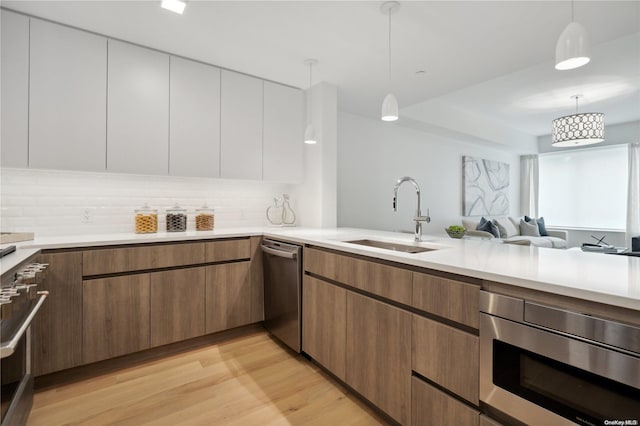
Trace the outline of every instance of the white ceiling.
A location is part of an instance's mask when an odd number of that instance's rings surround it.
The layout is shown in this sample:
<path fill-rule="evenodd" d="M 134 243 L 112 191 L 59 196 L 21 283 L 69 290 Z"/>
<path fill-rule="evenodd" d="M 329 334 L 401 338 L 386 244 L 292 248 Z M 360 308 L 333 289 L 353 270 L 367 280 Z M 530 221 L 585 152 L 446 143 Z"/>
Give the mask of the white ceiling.
<path fill-rule="evenodd" d="M 640 1 L 575 1 L 575 17 L 588 31 L 594 53 L 592 63 L 576 70 L 560 72 L 552 69 L 556 40 L 570 20 L 570 1 L 403 1 L 400 11 L 393 16 L 393 89 L 403 109 L 415 120 L 420 120 L 420 105 L 436 101 L 458 110 L 491 117 L 493 121 L 531 135 L 549 134 L 549 120 L 574 110 L 569 97 L 577 91 L 585 95 L 584 106 L 605 113 L 608 124 L 640 119 Z M 307 88 L 309 71 L 303 64 L 304 58 L 318 58 L 314 81 L 327 81 L 339 87 L 339 109 L 378 118 L 381 102 L 387 91 L 387 18 L 379 11 L 381 2 L 297 1 L 284 2 L 266 1 L 198 1 L 190 0 L 183 16 L 159 8 L 159 1 L 2 1 L 3 7 L 27 13 L 294 86 Z"/>

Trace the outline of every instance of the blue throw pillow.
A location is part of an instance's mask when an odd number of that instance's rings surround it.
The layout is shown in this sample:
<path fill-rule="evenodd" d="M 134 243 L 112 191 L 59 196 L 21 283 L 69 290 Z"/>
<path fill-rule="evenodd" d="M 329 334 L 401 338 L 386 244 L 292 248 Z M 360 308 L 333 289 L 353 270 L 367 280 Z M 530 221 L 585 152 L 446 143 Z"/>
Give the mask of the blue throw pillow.
<path fill-rule="evenodd" d="M 481 220 L 476 229 L 477 230 L 488 232 L 492 234 L 495 238 L 500 238 L 500 234 L 498 229 L 496 225 L 492 222 L 482 217 Z"/>
<path fill-rule="evenodd" d="M 539 218 L 535 219 L 538 225 L 540 236 L 547 236 L 549 235 L 547 231 L 543 216 Z M 525 215 L 524 218 L 526 222 L 530 222 L 532 218 L 529 218 L 531 217 Z"/>

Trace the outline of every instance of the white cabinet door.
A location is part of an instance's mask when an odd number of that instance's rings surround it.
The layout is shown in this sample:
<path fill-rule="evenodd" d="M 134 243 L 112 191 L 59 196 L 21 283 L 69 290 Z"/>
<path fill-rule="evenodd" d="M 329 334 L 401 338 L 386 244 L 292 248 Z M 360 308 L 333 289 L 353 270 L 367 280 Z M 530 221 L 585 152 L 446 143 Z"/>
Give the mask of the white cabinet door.
<path fill-rule="evenodd" d="M 1 80 L 1 116 L 0 120 L 1 136 L 1 146 L 0 155 L 2 167 L 28 167 L 28 135 L 29 47 L 29 17 L 2 10 L 0 11 L 1 19 L 1 66 L 0 70 Z"/>
<path fill-rule="evenodd" d="M 220 69 L 211 66 L 175 57 L 170 57 L 170 110 L 169 171 L 170 175 L 187 176 L 220 177 Z"/>
<path fill-rule="evenodd" d="M 300 90 L 269 82 L 264 82 L 263 176 L 263 180 L 291 183 L 298 183 L 302 181 L 303 148 L 303 94 Z"/>
<path fill-rule="evenodd" d="M 75 170 L 104 171 L 106 159 L 107 46 L 107 38 L 36 19 L 31 19 L 30 42 L 30 96 L 29 137 L 29 167 Z"/>
<path fill-rule="evenodd" d="M 263 80 L 222 69 L 221 80 L 221 177 L 226 178 L 253 179 L 258 180 L 262 179 L 262 141 L 263 119 Z"/>
<path fill-rule="evenodd" d="M 168 174 L 169 102 L 169 55 L 118 41 L 108 40 L 108 104 L 107 127 L 107 171 L 144 174 Z"/>

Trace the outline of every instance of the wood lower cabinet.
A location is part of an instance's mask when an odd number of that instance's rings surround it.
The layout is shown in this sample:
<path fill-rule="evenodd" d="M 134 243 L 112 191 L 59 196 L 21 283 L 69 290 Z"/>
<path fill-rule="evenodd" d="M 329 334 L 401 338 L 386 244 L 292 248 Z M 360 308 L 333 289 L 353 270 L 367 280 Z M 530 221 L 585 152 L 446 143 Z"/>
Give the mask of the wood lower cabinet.
<path fill-rule="evenodd" d="M 412 346 L 412 368 L 416 372 L 476 405 L 479 403 L 479 337 L 427 318 L 413 315 Z"/>
<path fill-rule="evenodd" d="M 413 376 L 411 380 L 412 386 L 412 426 L 479 426 L 479 412 L 432 386 Z"/>
<path fill-rule="evenodd" d="M 32 324 L 33 342 L 33 375 L 37 376 L 77 366 L 82 364 L 82 323 L 83 319 L 82 294 L 82 252 L 69 252 L 65 253 L 44 254 L 38 258 L 39 262 L 49 264 L 47 276 L 43 282 L 37 286 L 39 290 L 48 290 L 50 294 L 36 316 Z"/>
<path fill-rule="evenodd" d="M 149 299 L 150 291 L 148 273 L 100 279 L 86 280 L 82 282 L 83 300 L 83 363 L 89 363 L 150 348 L 149 318 L 150 312 Z"/>
<path fill-rule="evenodd" d="M 347 293 L 345 289 L 314 278 L 306 275 L 303 280 L 302 323 L 303 327 L 302 334 L 302 350 L 342 380 L 346 382 L 346 313 Z"/>
<path fill-rule="evenodd" d="M 313 248 L 306 248 L 304 256 L 304 267 L 306 271 L 347 285 L 403 304 L 410 305 L 412 297 L 412 272 L 404 269 L 351 257 Z"/>
<path fill-rule="evenodd" d="M 491 418 L 484 415 L 480 415 L 479 424 L 479 426 L 503 426 L 502 424 L 495 420 L 491 419 Z"/>
<path fill-rule="evenodd" d="M 204 335 L 205 329 L 205 267 L 199 267 L 150 273 L 150 345 L 153 347 Z"/>
<path fill-rule="evenodd" d="M 427 274 L 413 273 L 413 287 L 412 306 L 416 308 L 476 329 L 479 327 L 479 303 L 480 279 L 474 284 Z"/>
<path fill-rule="evenodd" d="M 411 412 L 411 313 L 353 292 L 347 292 L 346 341 L 346 383 L 398 422 L 404 425 L 410 424 Z"/>
<path fill-rule="evenodd" d="M 167 268 L 204 263 L 205 259 L 205 243 L 178 243 L 174 244 L 163 244 L 132 247 L 108 248 L 83 251 L 83 276 L 124 273 L 161 268 Z"/>
<path fill-rule="evenodd" d="M 212 333 L 252 323 L 251 297 L 252 293 L 250 266 L 250 261 L 215 265 L 206 267 L 206 280 L 205 301 L 206 305 L 205 332 Z"/>

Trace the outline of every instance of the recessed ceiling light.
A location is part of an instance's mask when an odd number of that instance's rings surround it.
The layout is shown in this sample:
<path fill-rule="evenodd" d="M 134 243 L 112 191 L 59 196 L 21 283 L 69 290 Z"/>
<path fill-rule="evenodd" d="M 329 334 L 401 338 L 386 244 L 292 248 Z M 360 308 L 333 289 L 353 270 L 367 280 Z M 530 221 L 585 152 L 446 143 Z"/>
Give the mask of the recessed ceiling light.
<path fill-rule="evenodd" d="M 186 4 L 186 2 L 181 0 L 162 0 L 161 5 L 161 7 L 179 14 L 183 14 Z"/>

